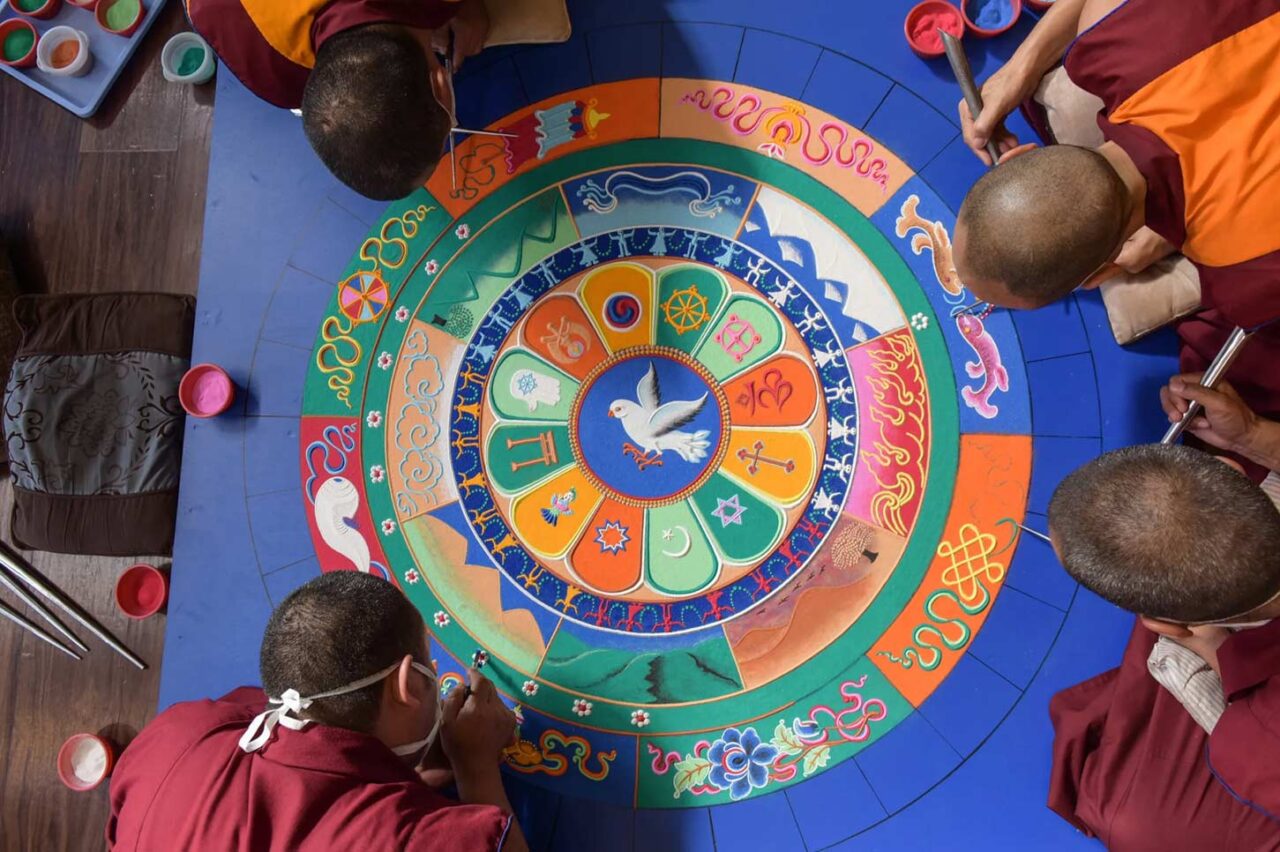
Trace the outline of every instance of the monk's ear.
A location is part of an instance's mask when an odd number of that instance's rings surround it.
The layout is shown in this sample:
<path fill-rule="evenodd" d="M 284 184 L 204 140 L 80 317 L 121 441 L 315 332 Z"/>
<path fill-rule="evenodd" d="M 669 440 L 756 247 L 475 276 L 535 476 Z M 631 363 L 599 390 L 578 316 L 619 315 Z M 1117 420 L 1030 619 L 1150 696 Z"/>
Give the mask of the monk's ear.
<path fill-rule="evenodd" d="M 1025 153 L 1040 146 L 1032 142 L 1027 142 L 1013 148 L 1001 155 L 998 163 L 1004 163 L 1015 157 Z"/>
<path fill-rule="evenodd" d="M 1174 639 L 1186 638 L 1193 635 L 1192 631 L 1185 625 L 1144 616 L 1139 616 L 1141 623 L 1149 630 L 1159 635 Z"/>
<path fill-rule="evenodd" d="M 391 677 L 390 684 L 391 698 L 398 703 L 403 705 L 416 706 L 421 703 L 417 682 L 412 665 L 413 659 L 411 655 L 405 655 Z"/>

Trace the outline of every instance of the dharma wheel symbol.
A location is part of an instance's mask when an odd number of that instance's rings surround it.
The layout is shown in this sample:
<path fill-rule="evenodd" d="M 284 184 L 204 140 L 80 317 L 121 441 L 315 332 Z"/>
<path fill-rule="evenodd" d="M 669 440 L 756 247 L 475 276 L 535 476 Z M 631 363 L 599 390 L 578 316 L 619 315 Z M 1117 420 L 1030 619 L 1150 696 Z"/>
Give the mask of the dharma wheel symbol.
<path fill-rule="evenodd" d="M 707 298 L 698 292 L 696 285 L 692 285 L 687 288 L 674 290 L 665 302 L 661 303 L 665 319 L 680 335 L 701 328 L 709 319 Z"/>

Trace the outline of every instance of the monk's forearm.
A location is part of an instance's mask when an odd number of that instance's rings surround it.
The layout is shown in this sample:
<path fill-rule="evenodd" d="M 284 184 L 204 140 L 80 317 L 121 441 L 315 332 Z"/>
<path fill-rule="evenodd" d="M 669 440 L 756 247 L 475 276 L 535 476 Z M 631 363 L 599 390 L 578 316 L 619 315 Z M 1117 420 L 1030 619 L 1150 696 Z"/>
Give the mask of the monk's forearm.
<path fill-rule="evenodd" d="M 1259 418 L 1245 437 L 1235 449 L 1241 454 L 1272 471 L 1280 472 L 1280 422 L 1272 421 Z"/>
<path fill-rule="evenodd" d="M 1085 0 L 1056 0 L 1052 7 L 1035 26 L 1010 59 L 1010 63 L 1030 79 L 1038 80 L 1061 60 L 1067 48 L 1078 33 L 1080 20 Z"/>

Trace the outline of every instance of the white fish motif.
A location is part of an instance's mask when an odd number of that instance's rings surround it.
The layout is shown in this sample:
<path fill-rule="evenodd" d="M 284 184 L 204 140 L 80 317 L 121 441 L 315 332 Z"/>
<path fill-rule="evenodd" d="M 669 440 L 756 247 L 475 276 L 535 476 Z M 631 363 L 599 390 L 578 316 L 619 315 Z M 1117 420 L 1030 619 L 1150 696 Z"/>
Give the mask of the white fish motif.
<path fill-rule="evenodd" d="M 356 569 L 364 573 L 370 573 L 371 561 L 369 546 L 359 530 L 355 519 L 360 503 L 359 494 L 354 484 L 344 477 L 333 477 L 322 483 L 317 490 L 314 502 L 314 514 L 316 525 L 322 539 L 326 545 L 351 561 Z"/>

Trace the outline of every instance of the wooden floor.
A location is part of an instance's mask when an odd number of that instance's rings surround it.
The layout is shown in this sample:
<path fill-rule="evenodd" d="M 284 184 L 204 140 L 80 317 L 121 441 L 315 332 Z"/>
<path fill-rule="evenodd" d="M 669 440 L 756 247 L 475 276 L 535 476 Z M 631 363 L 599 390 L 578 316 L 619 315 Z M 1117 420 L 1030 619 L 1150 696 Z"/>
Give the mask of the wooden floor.
<path fill-rule="evenodd" d="M 181 3 L 170 2 L 96 117 L 84 122 L 8 77 L 0 77 L 0 233 L 13 258 L 21 288 L 27 292 L 162 291 L 195 295 L 197 285 L 213 97 L 213 84 L 194 89 L 170 84 L 160 74 L 158 56 L 169 35 L 186 27 Z M 56 749 L 67 736 L 78 731 L 97 732 L 123 746 L 154 713 L 165 628 L 164 615 L 134 623 L 120 614 L 113 603 L 114 578 L 134 560 L 69 557 L 43 553 L 30 555 L 32 563 L 152 665 L 141 673 L 81 629 L 76 631 L 93 651 L 79 663 L 28 636 L 6 621 L 0 621 L 0 850 L 100 850 L 108 811 L 107 787 L 76 795 L 60 785 L 55 770 Z M 0 535 L 8 542 L 11 497 L 7 480 L 0 487 Z M 0 598 L 21 610 L 21 605 L 6 592 Z"/>

